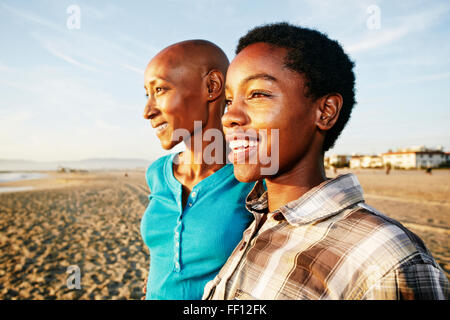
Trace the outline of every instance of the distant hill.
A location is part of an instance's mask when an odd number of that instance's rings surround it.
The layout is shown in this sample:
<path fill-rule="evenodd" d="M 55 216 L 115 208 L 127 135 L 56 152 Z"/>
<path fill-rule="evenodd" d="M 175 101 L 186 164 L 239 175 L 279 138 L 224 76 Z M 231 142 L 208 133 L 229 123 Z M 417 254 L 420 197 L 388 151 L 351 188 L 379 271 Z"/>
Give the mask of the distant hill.
<path fill-rule="evenodd" d="M 53 170 L 57 170 L 59 166 L 73 169 L 96 170 L 128 169 L 146 169 L 152 161 L 148 160 L 140 159 L 105 158 L 91 158 L 77 161 L 54 161 L 50 162 L 40 161 L 32 161 L 20 159 L 16 159 L 10 160 L 0 159 L 0 171 L 30 171 Z"/>

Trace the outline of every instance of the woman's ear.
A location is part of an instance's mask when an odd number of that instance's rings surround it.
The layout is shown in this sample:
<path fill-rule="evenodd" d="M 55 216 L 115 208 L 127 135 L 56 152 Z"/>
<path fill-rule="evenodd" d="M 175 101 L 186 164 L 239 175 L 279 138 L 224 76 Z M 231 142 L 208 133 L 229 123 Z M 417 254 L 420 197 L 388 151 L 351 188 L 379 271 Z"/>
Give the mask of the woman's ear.
<path fill-rule="evenodd" d="M 223 94 L 224 90 L 225 78 L 223 74 L 218 70 L 215 69 L 210 71 L 207 75 L 207 97 L 208 101 L 213 101 L 220 97 Z"/>
<path fill-rule="evenodd" d="M 337 93 L 333 93 L 325 96 L 317 100 L 318 105 L 317 112 L 316 124 L 320 130 L 324 130 L 325 131 L 329 130 L 333 127 L 337 120 L 341 109 L 343 104 L 343 99 L 341 95 Z"/>

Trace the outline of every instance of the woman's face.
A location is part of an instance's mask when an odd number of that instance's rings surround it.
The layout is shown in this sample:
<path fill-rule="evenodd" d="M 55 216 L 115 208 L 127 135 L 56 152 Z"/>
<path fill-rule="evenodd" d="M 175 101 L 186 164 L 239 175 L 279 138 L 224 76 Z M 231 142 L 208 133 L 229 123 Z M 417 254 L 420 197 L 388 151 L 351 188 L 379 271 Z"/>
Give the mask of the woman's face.
<path fill-rule="evenodd" d="M 206 101 L 201 89 L 202 87 L 202 81 L 201 74 L 194 68 L 188 64 L 179 63 L 179 59 L 168 53 L 164 54 L 158 55 L 150 62 L 145 71 L 144 76 L 144 86 L 148 100 L 144 112 L 144 118 L 151 120 L 152 127 L 155 128 L 157 136 L 160 140 L 162 147 L 167 150 L 172 148 L 181 141 L 179 131 L 173 135 L 177 129 L 183 129 L 191 135 L 194 131 L 194 121 L 201 121 L 205 123 L 207 118 Z M 187 134 L 181 134 L 185 139 Z M 175 141 L 171 138 L 176 137 Z"/>
<path fill-rule="evenodd" d="M 271 175 L 273 177 L 287 171 L 301 159 L 310 146 L 315 130 L 315 114 L 310 99 L 304 96 L 305 89 L 303 76 L 285 67 L 284 62 L 287 51 L 283 48 L 274 47 L 264 43 L 256 43 L 247 47 L 238 54 L 232 62 L 228 70 L 226 82 L 226 89 L 227 111 L 222 118 L 227 141 L 238 140 L 230 144 L 231 151 L 229 158 L 234 164 L 234 172 L 237 179 L 244 182 L 255 181 L 262 178 L 269 177 L 261 170 L 270 166 L 280 168 L 277 172 Z M 250 129 L 257 132 L 256 138 L 244 133 Z M 267 164 L 260 160 L 263 153 L 271 161 Z M 248 143 L 244 143 L 245 139 L 253 141 Z M 274 152 L 277 147 L 279 152 Z"/>

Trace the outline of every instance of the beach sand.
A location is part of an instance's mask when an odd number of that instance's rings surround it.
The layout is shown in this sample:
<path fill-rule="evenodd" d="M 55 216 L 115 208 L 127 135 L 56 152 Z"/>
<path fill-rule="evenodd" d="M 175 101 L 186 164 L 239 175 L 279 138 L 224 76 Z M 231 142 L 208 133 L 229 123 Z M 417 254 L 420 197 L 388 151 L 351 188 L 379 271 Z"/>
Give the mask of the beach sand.
<path fill-rule="evenodd" d="M 148 191 L 143 172 L 128 172 L 128 177 L 124 177 L 124 172 L 106 173 L 53 174 L 39 184 L 38 180 L 15 182 L 7 185 L 31 185 L 36 189 L 32 191 L 0 194 L 0 299 L 140 299 L 148 272 L 149 258 L 148 250 L 142 242 L 139 231 L 140 220 L 148 201 Z M 81 290 L 67 288 L 67 279 L 71 274 L 65 273 L 70 265 L 76 265 L 80 268 L 81 280 Z"/>
<path fill-rule="evenodd" d="M 149 253 L 141 239 L 139 230 L 141 217 L 148 202 L 148 191 L 144 177 L 144 171 L 131 171 L 126 178 L 124 172 L 84 173 L 50 173 L 45 179 L 4 183 L 0 186 L 33 186 L 34 190 L 0 194 L 0 299 L 140 299 L 148 272 Z M 389 216 L 398 220 L 422 238 L 449 278 L 450 264 L 449 236 L 450 232 L 450 170 L 434 170 L 431 176 L 421 171 L 407 171 L 393 170 L 387 177 L 383 170 L 357 170 L 356 173 L 366 194 L 366 202 Z M 80 267 L 81 289 L 69 289 L 67 285 L 68 276 L 67 268 L 73 265 Z M 339 170 L 339 175 L 350 170 Z"/>
<path fill-rule="evenodd" d="M 338 170 L 337 175 L 349 172 L 355 173 L 362 186 L 366 203 L 388 216 L 397 220 L 421 238 L 445 272 L 448 279 L 450 275 L 450 170 L 433 170 L 432 175 L 427 175 L 424 170 L 393 170 L 387 176 L 384 170 L 369 169 L 351 170 Z M 327 176 L 334 177 L 333 173 Z"/>

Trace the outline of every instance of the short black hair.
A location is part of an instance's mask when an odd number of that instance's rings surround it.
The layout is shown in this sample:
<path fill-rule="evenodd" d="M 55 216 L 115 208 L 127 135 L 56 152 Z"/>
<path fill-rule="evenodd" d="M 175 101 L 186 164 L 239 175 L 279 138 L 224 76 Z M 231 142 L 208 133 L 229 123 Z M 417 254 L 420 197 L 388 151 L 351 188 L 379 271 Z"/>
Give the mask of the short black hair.
<path fill-rule="evenodd" d="M 251 30 L 244 36 L 240 38 L 236 51 L 236 55 L 251 44 L 262 42 L 278 47 L 286 48 L 288 52 L 285 60 L 285 66 L 305 76 L 307 90 L 306 95 L 316 99 L 331 93 L 339 93 L 343 98 L 343 104 L 337 121 L 333 127 L 326 133 L 322 152 L 329 150 L 335 143 L 348 121 L 355 102 L 355 94 L 354 90 L 355 78 L 353 71 L 354 64 L 338 42 L 330 39 L 324 34 L 315 30 L 292 25 L 284 22 L 258 26 Z"/>

